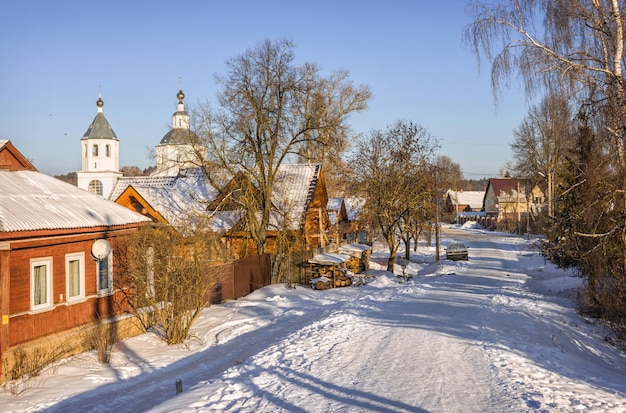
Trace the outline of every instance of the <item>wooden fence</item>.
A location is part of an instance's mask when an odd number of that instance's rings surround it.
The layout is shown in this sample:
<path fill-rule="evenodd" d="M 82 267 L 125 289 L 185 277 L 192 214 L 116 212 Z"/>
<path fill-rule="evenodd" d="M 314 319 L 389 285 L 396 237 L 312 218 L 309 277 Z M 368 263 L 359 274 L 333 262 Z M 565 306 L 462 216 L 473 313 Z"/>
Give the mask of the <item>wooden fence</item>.
<path fill-rule="evenodd" d="M 227 300 L 237 299 L 263 287 L 271 284 L 271 256 L 268 254 L 260 256 L 253 256 L 241 259 L 235 261 L 221 266 L 220 273 L 220 282 L 213 294 L 212 303 L 218 303 Z"/>

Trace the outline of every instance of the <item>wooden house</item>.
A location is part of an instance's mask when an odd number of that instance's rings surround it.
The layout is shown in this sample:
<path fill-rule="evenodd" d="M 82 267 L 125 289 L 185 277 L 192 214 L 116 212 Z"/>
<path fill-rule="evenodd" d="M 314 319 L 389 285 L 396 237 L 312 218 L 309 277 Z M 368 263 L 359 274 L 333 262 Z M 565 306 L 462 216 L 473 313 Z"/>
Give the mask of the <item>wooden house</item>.
<path fill-rule="evenodd" d="M 320 164 L 282 164 L 279 169 L 273 190 L 272 204 L 273 208 L 270 217 L 267 240 L 267 252 L 276 253 L 276 241 L 280 234 L 287 234 L 290 240 L 290 247 L 292 251 L 302 251 L 325 247 L 329 242 L 330 223 L 327 210 L 328 198 L 322 169 Z M 236 256 L 241 257 L 256 254 L 256 248 L 242 219 L 228 230 L 226 236 Z M 230 213 L 234 220 L 238 205 L 234 203 L 228 205 L 222 197 L 227 197 L 234 192 L 232 188 L 226 188 L 209 208 L 217 216 Z M 232 183 L 228 185 L 238 185 L 242 183 Z M 241 218 L 244 211 L 239 211 Z"/>
<path fill-rule="evenodd" d="M 8 141 L 0 141 L 0 360 L 8 359 L 14 347 L 44 340 L 50 344 L 80 327 L 92 324 L 96 321 L 109 319 L 123 311 L 117 305 L 115 246 L 150 220 L 144 216 L 77 187 L 41 173 Z"/>

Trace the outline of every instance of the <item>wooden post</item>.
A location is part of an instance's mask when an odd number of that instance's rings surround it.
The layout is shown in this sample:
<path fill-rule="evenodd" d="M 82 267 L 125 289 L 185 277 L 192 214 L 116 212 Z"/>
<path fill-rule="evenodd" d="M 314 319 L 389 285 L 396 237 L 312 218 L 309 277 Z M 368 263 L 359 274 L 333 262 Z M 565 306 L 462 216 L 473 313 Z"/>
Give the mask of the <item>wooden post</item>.
<path fill-rule="evenodd" d="M 0 376 L 4 375 L 2 369 L 3 369 L 4 361 L 2 353 L 8 349 L 9 345 L 9 324 L 10 276 L 10 244 L 6 242 L 1 242 L 0 245 Z"/>
<path fill-rule="evenodd" d="M 176 391 L 176 393 L 177 395 L 183 392 L 182 380 L 181 379 L 177 379 L 175 383 Z"/>

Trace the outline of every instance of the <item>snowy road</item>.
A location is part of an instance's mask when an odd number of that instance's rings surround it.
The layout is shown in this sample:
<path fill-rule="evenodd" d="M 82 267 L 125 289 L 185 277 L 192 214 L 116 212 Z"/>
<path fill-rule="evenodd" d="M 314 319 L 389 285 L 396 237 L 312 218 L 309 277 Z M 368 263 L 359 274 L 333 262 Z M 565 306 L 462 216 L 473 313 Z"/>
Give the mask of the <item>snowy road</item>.
<path fill-rule="evenodd" d="M 262 289 L 241 300 L 209 308 L 195 328 L 197 338 L 184 347 L 167 347 L 149 333 L 120 343 L 109 367 L 96 364 L 90 353 L 70 360 L 18 398 L 0 394 L 0 411 L 187 412 L 517 412 L 626 411 L 626 357 L 602 341 L 607 332 L 577 316 L 571 297 L 578 279 L 548 264 L 519 237 L 449 229 L 444 235 L 443 246 L 454 239 L 464 240 L 470 248 L 470 262 L 443 262 L 438 265 L 413 264 L 408 269 L 418 275 L 406 284 L 375 267 L 376 280 L 365 286 L 318 291 L 302 287 L 290 290 L 281 285 Z M 183 381 L 184 392 L 175 396 L 175 380 Z M 420 261 L 432 255 L 432 250 L 418 251 Z"/>

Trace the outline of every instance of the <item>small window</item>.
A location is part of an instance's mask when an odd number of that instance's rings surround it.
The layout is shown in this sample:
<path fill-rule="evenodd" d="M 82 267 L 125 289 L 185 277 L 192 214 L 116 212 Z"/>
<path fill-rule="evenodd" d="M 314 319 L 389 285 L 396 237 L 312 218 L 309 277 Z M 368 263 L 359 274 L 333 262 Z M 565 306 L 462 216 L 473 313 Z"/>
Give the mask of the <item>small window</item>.
<path fill-rule="evenodd" d="M 97 261 L 98 286 L 98 290 L 99 294 L 110 294 L 112 291 L 112 254 L 109 254 L 109 256 L 101 260 Z"/>
<path fill-rule="evenodd" d="M 86 158 L 88 155 L 88 151 L 86 143 L 84 146 L 84 157 Z"/>
<path fill-rule="evenodd" d="M 82 299 L 85 297 L 85 288 L 84 253 L 74 253 L 72 254 L 66 254 L 66 290 L 67 301 L 72 301 Z"/>
<path fill-rule="evenodd" d="M 92 155 L 94 156 L 98 156 L 98 145 L 96 145 L 94 144 L 92 148 Z"/>
<path fill-rule="evenodd" d="M 94 193 L 101 196 L 103 195 L 103 186 L 101 181 L 97 180 L 93 180 L 89 182 L 88 189 L 89 192 Z"/>
<path fill-rule="evenodd" d="M 107 144 L 105 147 L 105 155 L 106 157 L 110 157 L 111 156 L 110 151 L 111 153 L 110 149 L 110 145 Z"/>
<path fill-rule="evenodd" d="M 52 258 L 31 259 L 31 310 L 39 310 L 52 307 L 52 286 L 51 282 Z"/>

